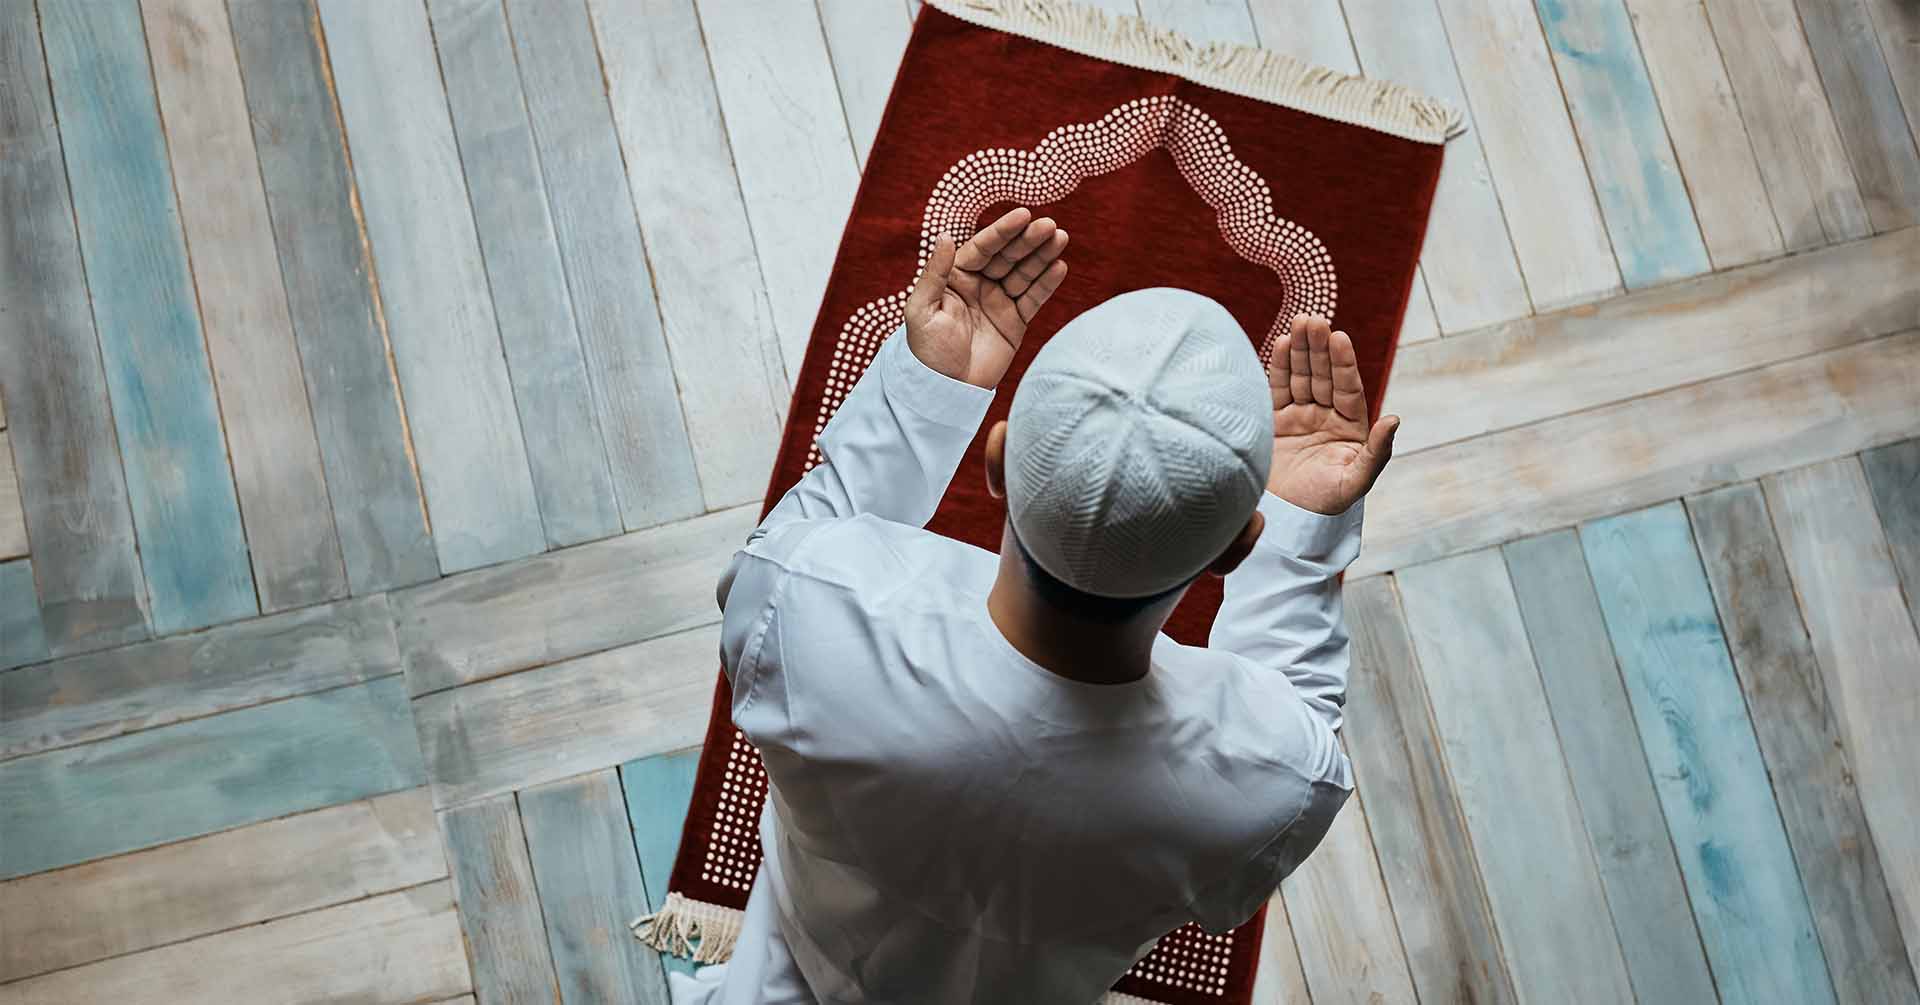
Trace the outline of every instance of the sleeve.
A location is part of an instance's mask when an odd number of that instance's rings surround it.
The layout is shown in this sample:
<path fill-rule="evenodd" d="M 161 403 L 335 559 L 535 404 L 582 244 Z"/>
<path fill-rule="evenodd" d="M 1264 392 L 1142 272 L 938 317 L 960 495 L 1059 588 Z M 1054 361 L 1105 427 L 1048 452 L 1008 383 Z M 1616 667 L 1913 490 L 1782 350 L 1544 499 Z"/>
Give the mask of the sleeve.
<path fill-rule="evenodd" d="M 1300 813 L 1256 852 L 1244 866 L 1202 891 L 1189 907 L 1195 921 L 1210 934 L 1222 934 L 1246 922 L 1278 890 L 1283 880 L 1294 872 L 1323 841 L 1337 815 L 1350 796 L 1350 790 L 1330 781 L 1315 781 Z"/>

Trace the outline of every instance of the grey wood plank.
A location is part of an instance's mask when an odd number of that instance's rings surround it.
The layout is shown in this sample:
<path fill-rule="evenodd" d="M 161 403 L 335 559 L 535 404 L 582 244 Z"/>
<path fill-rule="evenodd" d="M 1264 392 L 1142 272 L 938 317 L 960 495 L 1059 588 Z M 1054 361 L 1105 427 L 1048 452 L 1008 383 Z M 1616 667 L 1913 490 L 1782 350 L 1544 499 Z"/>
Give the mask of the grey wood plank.
<path fill-rule="evenodd" d="M 716 622 L 713 590 L 729 561 L 757 521 L 758 506 L 747 506 L 489 569 L 478 570 L 393 595 L 394 617 L 409 685 L 416 696 Z"/>
<path fill-rule="evenodd" d="M 1903 113 L 1900 98 L 1878 40 L 1866 0 L 1796 0 L 1803 28 L 1829 100 L 1866 208 L 1876 230 L 1885 231 L 1920 223 L 1920 155 L 1913 132 Z"/>
<path fill-rule="evenodd" d="M 1870 0 L 1870 10 L 1878 32 L 1880 45 L 1904 108 L 1909 126 L 1916 138 L 1920 140 L 1920 6 L 1907 0 Z"/>
<path fill-rule="evenodd" d="M 1358 793 L 1338 813 L 1319 847 L 1281 886 L 1289 916 L 1302 919 L 1293 933 L 1303 971 L 1314 1000 L 1322 1005 L 1370 1005 L 1375 1002 L 1414 1002 L 1414 985 L 1368 829 L 1366 810 Z"/>
<path fill-rule="evenodd" d="M 1765 499 L 1757 486 L 1747 483 L 1688 498 L 1686 506 L 1739 680 L 1839 1000 L 1847 1002 L 1913 1002 L 1920 1000 L 1887 883 L 1855 785 L 1833 704 L 1802 619 L 1787 566 L 1771 525 Z"/>
<path fill-rule="evenodd" d="M 1246 45 L 1256 45 L 1255 25 L 1246 0 L 1138 0 L 1141 16 L 1150 22 L 1178 29 L 1203 44 L 1209 41 L 1221 41 Z"/>
<path fill-rule="evenodd" d="M 911 31 L 911 22 L 904 7 L 889 4 L 874 5 L 852 0 L 821 0 L 819 8 L 822 31 L 827 41 L 836 82 L 858 164 L 864 168 Z M 1128 13 L 1132 13 L 1132 0 L 1127 0 Z"/>
<path fill-rule="evenodd" d="M 229 21 L 223 0 L 140 0 L 189 258 L 199 279 L 196 289 L 261 610 L 268 613 L 345 596 L 348 586 L 328 497 L 315 429 L 281 279 Z"/>
<path fill-rule="evenodd" d="M 1358 788 L 1368 797 L 1370 827 L 1416 989 L 1422 1001 L 1513 1003 L 1516 998 L 1483 888 L 1480 871 L 1430 710 L 1426 687 L 1391 577 L 1377 576 L 1347 583 L 1343 600 L 1352 632 L 1353 650 L 1344 733 Z"/>
<path fill-rule="evenodd" d="M 31 560 L 21 559 L 0 564 L 0 670 L 40 661 L 47 658 L 47 646 Z M 4 704 L 0 704 L 0 711 L 4 711 Z"/>
<path fill-rule="evenodd" d="M 449 573 L 542 552 L 544 540 L 523 437 L 424 7 L 416 1 L 372 5 L 346 0 L 321 0 L 318 6 L 375 265 L 379 271 L 392 355 L 398 373 L 441 568 Z"/>
<path fill-rule="evenodd" d="M 1309 1005 L 1313 1000 L 1307 985 L 1304 970 L 1284 896 L 1277 891 L 1268 901 L 1252 996 L 1252 1005 Z"/>
<path fill-rule="evenodd" d="M 489 1003 L 550 1003 L 558 1000 L 558 988 L 518 808 L 513 796 L 509 794 L 442 813 L 440 819 L 445 836 L 456 901 L 472 958 L 476 996 Z"/>
<path fill-rule="evenodd" d="M 1573 784 L 1638 1001 L 1646 1005 L 1714 1001 L 1715 987 L 1630 707 L 1576 533 L 1566 530 L 1505 545 L 1503 552 Z"/>
<path fill-rule="evenodd" d="M 8 364 L 0 367 L 0 387 L 10 410 L 9 438 L 27 527 L 38 546 L 37 576 L 46 643 L 55 654 L 75 653 L 146 638 L 146 601 L 100 352 L 87 296 L 61 143 L 58 134 L 33 4 L 0 4 L 0 136 L 5 136 L 6 152 L 0 163 L 0 279 L 0 345 Z"/>
<path fill-rule="evenodd" d="M 0 428 L 0 559 L 16 558 L 26 555 L 29 547 L 24 514 L 16 472 L 14 468 L 8 434 Z"/>
<path fill-rule="evenodd" d="M 646 899 L 616 771 L 611 769 L 526 790 L 519 797 L 530 857 L 561 992 L 560 1001 L 569 1005 L 611 1002 L 669 1005 L 665 974 L 655 953 L 632 936 L 627 923 L 643 909 Z"/>
<path fill-rule="evenodd" d="M 0 942 L 0 982 L 10 981 L 431 882 L 448 874 L 428 790 L 419 788 L 299 814 L 92 863 L 0 882 L 0 925 L 9 935 Z"/>
<path fill-rule="evenodd" d="M 1916 624 L 1920 626 L 1920 439 L 1913 439 L 1863 452 L 1860 459 L 1868 480 L 1894 565 L 1904 586 L 1908 609 Z"/>
<path fill-rule="evenodd" d="M 397 674 L 401 671 L 385 595 L 375 595 L 222 626 L 200 632 L 64 659 L 0 676 L 0 761 Z"/>
<path fill-rule="evenodd" d="M 228 6 L 292 327 L 301 358 L 346 572 L 352 593 L 365 594 L 433 579 L 439 573 L 388 351 L 377 284 L 363 230 L 318 21 L 308 0 L 248 0 Z"/>
<path fill-rule="evenodd" d="M 10 878 L 422 784 L 425 779 L 401 679 L 392 677 L 0 763 L 0 831 L 9 837 L 0 848 L 0 878 Z"/>
<path fill-rule="evenodd" d="M 554 548 L 618 534 L 621 523 L 604 441 L 551 220 L 505 14 L 498 0 L 431 0 L 429 10 L 434 39 L 520 419 L 547 544 Z"/>

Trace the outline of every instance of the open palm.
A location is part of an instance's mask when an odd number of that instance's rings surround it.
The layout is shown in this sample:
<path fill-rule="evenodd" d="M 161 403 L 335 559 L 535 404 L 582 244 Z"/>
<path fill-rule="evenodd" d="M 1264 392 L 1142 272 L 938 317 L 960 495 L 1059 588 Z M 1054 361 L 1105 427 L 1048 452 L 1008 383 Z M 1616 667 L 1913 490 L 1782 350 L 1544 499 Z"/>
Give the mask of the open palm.
<path fill-rule="evenodd" d="M 1333 331 L 1324 317 L 1302 315 L 1294 318 L 1289 333 L 1275 346 L 1268 371 L 1273 403 L 1275 435 L 1268 490 L 1300 508 L 1328 515 L 1342 513 L 1369 490 L 1389 459 L 1399 419 L 1391 415 L 1370 426 L 1365 395 L 1353 345 L 1346 333 Z"/>
<path fill-rule="evenodd" d="M 1069 236 L 1049 218 L 1033 219 L 1031 211 L 1023 207 L 1012 210 L 956 248 L 954 240 L 942 234 L 907 302 L 905 314 L 909 346 L 922 363 L 945 376 L 992 389 L 1005 374 L 1033 317 L 1064 279 L 1068 266 L 1060 258 Z"/>

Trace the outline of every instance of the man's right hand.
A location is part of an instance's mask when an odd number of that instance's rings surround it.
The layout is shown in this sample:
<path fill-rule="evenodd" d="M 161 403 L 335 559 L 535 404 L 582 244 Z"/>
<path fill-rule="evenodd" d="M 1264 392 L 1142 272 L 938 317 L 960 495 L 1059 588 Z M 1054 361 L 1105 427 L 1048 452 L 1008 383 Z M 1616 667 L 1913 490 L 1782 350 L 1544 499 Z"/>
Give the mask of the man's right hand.
<path fill-rule="evenodd" d="M 907 302 L 905 312 L 909 348 L 924 365 L 946 376 L 992 390 L 1004 375 L 1024 337 L 1027 325 L 1063 280 L 1068 266 L 1060 259 L 1069 237 L 1050 217 L 1035 218 L 1024 206 L 1010 211 L 957 248 L 950 237 L 941 235 Z"/>
<path fill-rule="evenodd" d="M 1275 345 L 1268 370 L 1274 413 L 1275 434 L 1268 490 L 1293 505 L 1329 516 L 1342 513 L 1369 491 L 1390 458 L 1393 439 L 1401 420 L 1389 415 L 1371 424 L 1354 346 L 1345 332 L 1332 331 L 1325 317 L 1302 315 L 1294 317 L 1290 332 Z"/>

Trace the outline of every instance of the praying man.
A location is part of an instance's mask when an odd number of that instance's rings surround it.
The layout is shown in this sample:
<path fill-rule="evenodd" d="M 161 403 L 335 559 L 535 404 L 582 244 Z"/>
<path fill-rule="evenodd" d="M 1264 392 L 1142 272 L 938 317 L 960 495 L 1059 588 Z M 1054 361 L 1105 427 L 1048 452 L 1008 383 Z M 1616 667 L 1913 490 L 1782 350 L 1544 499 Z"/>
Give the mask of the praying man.
<path fill-rule="evenodd" d="M 986 485 L 1008 510 L 998 555 L 925 531 L 1032 320 L 1065 278 L 1068 232 L 1020 207 L 961 244 L 942 236 L 905 304 L 905 325 L 887 341 L 817 440 L 824 460 L 786 494 L 734 558 L 718 589 L 733 720 L 762 754 L 771 788 L 758 835 L 764 856 L 730 963 L 674 978 L 676 1003 L 1093 1004 L 1167 932 L 1191 921 L 1216 934 L 1246 922 L 1318 844 L 1352 789 L 1350 765 L 1337 740 L 1350 657 L 1336 578 L 1358 552 L 1363 498 L 1389 459 L 1397 418 L 1370 423 L 1353 343 L 1320 317 L 1295 317 L 1264 372 L 1247 335 L 1221 304 L 1189 291 L 1150 288 L 1120 295 L 1071 320 L 1038 352 L 986 445 Z M 1225 576 L 1224 597 L 1205 649 L 1178 644 L 1160 631 L 1189 586 L 1201 575 Z"/>

